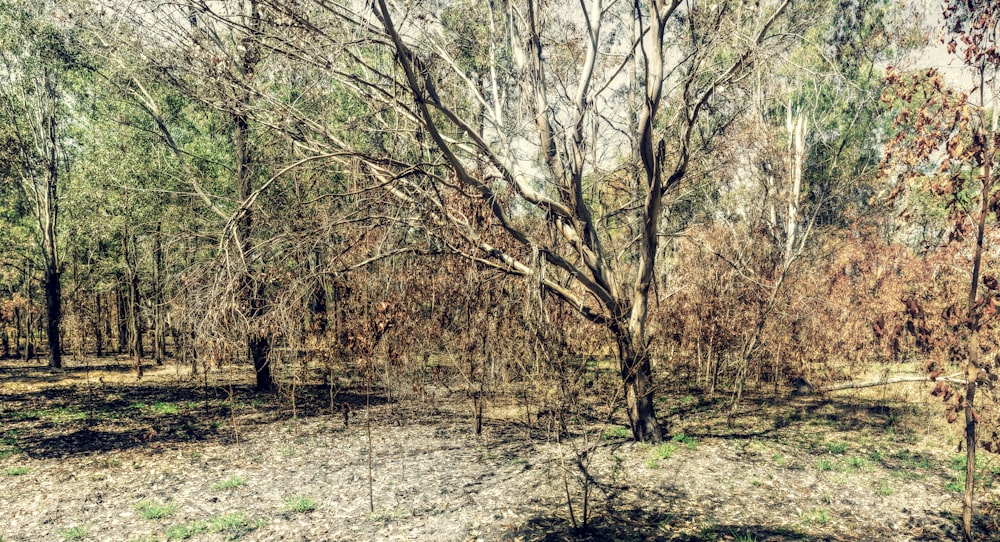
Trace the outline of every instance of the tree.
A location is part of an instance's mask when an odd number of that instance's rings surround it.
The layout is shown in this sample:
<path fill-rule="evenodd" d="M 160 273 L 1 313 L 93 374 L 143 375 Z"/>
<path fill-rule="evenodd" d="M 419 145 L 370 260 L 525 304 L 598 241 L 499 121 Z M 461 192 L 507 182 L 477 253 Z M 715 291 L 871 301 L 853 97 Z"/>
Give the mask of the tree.
<path fill-rule="evenodd" d="M 654 409 L 655 386 L 648 344 L 656 329 L 646 320 L 655 283 L 663 216 L 719 130 L 735 113 L 729 104 L 739 93 L 733 83 L 751 71 L 768 49 L 790 2 L 686 4 L 678 0 L 629 4 L 603 1 L 541 3 L 530 1 L 483 4 L 462 2 L 434 7 L 418 3 L 375 1 L 372 14 L 335 4 L 316 2 L 330 17 L 305 12 L 297 3 L 271 2 L 290 22 L 309 31 L 309 45 L 281 44 L 284 51 L 324 67 L 365 102 L 370 113 L 363 129 L 381 133 L 387 150 L 354 147 L 348 140 L 327 140 L 329 153 L 350 153 L 371 183 L 387 187 L 420 223 L 419 228 L 440 249 L 503 272 L 528 278 L 610 332 L 614 339 L 629 419 L 635 439 L 655 442 L 663 437 Z M 344 62 L 334 62 L 327 47 L 339 50 Z"/>
<path fill-rule="evenodd" d="M 966 76 L 974 85 L 971 94 L 952 88 L 940 72 L 933 68 L 909 74 L 890 68 L 886 74 L 892 90 L 884 96 L 891 103 L 902 104 L 896 120 L 899 131 L 886 147 L 882 175 L 899 179 L 886 201 L 895 201 L 910 187 L 930 194 L 943 202 L 951 227 L 949 242 L 972 241 L 971 266 L 965 306 L 964 324 L 955 330 L 966 335 L 966 344 L 964 393 L 949 393 L 940 383 L 934 393 L 954 400 L 949 409 L 949 421 L 954 421 L 958 412 L 965 412 L 966 477 L 963 504 L 963 540 L 972 541 L 977 437 L 977 427 L 982 421 L 975 404 L 977 386 L 994 378 L 982 369 L 981 332 L 997 315 L 998 294 L 996 278 L 984 273 L 984 245 L 988 230 L 995 227 L 1000 205 L 1000 188 L 996 181 L 999 135 L 996 81 L 1000 59 L 996 30 L 1000 20 L 1000 7 L 993 2 L 945 0 L 942 13 L 947 27 L 944 39 L 949 52 L 957 55 L 966 69 Z M 907 309 L 914 316 L 923 312 L 915 300 L 909 300 Z M 995 437 L 985 448 L 1000 452 Z M 932 376 L 940 375 L 939 367 L 931 363 Z M 987 291 L 980 295 L 980 280 Z"/>
<path fill-rule="evenodd" d="M 0 50 L 0 69 L 5 73 L 0 88 L 0 117 L 11 130 L 20 187 L 30 205 L 36 228 L 37 243 L 43 260 L 49 367 L 56 368 L 62 367 L 61 326 L 62 312 L 61 267 L 59 241 L 60 199 L 69 164 L 67 145 L 66 124 L 72 122 L 67 97 L 71 69 L 79 68 L 79 59 L 69 29 L 60 26 L 62 22 L 58 8 L 44 1 L 33 1 L 22 4 L 3 4 L 0 8 L 0 23 L 4 36 Z"/>

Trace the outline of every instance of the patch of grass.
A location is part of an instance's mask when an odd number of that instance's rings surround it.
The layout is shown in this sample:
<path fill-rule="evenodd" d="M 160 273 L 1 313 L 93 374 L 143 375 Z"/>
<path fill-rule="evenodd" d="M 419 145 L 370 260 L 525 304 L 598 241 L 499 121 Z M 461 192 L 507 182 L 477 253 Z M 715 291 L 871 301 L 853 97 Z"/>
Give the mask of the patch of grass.
<path fill-rule="evenodd" d="M 754 534 L 749 532 L 745 532 L 733 531 L 731 529 L 730 534 L 735 541 L 740 542 L 757 542 L 758 538 Z"/>
<path fill-rule="evenodd" d="M 4 469 L 3 474 L 6 476 L 19 476 L 27 474 L 31 471 L 28 467 L 20 466 L 18 467 L 11 467 Z"/>
<path fill-rule="evenodd" d="M 210 532 L 222 533 L 226 535 L 231 539 L 241 537 L 266 524 L 266 521 L 260 518 L 254 518 L 248 517 L 241 512 L 231 512 L 218 516 L 214 516 L 207 521 L 207 527 Z"/>
<path fill-rule="evenodd" d="M 167 540 L 185 540 L 199 534 L 205 533 L 209 530 L 207 524 L 203 521 L 198 521 L 188 524 L 175 525 L 167 529 L 165 533 Z"/>
<path fill-rule="evenodd" d="M 711 518 L 707 518 L 700 526 L 697 535 L 699 539 L 708 542 L 715 542 L 719 537 L 717 530 L 717 523 Z"/>
<path fill-rule="evenodd" d="M 875 487 L 875 491 L 877 495 L 884 496 L 889 496 L 895 493 L 895 489 L 891 484 L 889 480 L 883 479 L 877 481 Z"/>
<path fill-rule="evenodd" d="M 645 466 L 649 469 L 654 470 L 660 468 L 660 466 L 658 460 L 654 458 L 653 458 L 646 460 Z"/>
<path fill-rule="evenodd" d="M 244 476 L 234 475 L 221 482 L 217 483 L 212 486 L 212 489 L 218 491 L 232 489 L 242 486 L 246 483 L 246 479 Z"/>
<path fill-rule="evenodd" d="M 848 447 L 848 444 L 844 442 L 827 442 L 829 443 L 824 443 L 823 448 L 828 452 L 835 455 L 839 455 L 845 453 Z"/>
<path fill-rule="evenodd" d="M 657 445 L 654 449 L 654 454 L 657 459 L 667 459 L 671 458 L 678 449 L 677 445 L 671 442 L 664 442 Z"/>
<path fill-rule="evenodd" d="M 603 431 L 602 436 L 603 440 L 611 440 L 628 438 L 630 431 L 627 427 L 621 426 L 613 426 Z"/>
<path fill-rule="evenodd" d="M 772 456 L 772 459 L 777 465 L 781 466 L 785 466 L 787 463 L 787 458 L 782 455 L 782 454 L 777 453 Z"/>
<path fill-rule="evenodd" d="M 944 487 L 949 491 L 957 493 L 961 493 L 964 492 L 965 482 L 964 475 L 960 478 L 962 479 L 954 478 Z"/>
<path fill-rule="evenodd" d="M 151 407 L 154 412 L 165 415 L 174 415 L 179 414 L 179 408 L 176 404 L 172 403 L 164 402 L 155 402 Z"/>
<path fill-rule="evenodd" d="M 824 472 L 833 471 L 834 467 L 833 463 L 829 460 L 825 459 L 820 459 L 816 465 L 817 469 Z"/>
<path fill-rule="evenodd" d="M 753 479 L 750 481 L 750 485 L 753 487 L 760 487 L 762 484 L 761 480 Z"/>
<path fill-rule="evenodd" d="M 145 499 L 135 505 L 136 509 L 142 514 L 145 519 L 150 520 L 158 520 L 167 518 L 173 515 L 176 510 L 176 504 L 171 502 L 161 503 L 151 500 Z"/>
<path fill-rule="evenodd" d="M 906 467 L 910 469 L 930 469 L 932 466 L 931 461 L 925 456 L 918 453 L 914 454 L 908 450 L 900 450 L 892 454 L 892 458 L 901 462 Z"/>
<path fill-rule="evenodd" d="M 671 440 L 675 442 L 681 443 L 689 449 L 696 449 L 697 445 L 696 439 L 681 433 L 680 434 L 674 435 Z"/>
<path fill-rule="evenodd" d="M 870 463 L 866 458 L 859 456 L 849 456 L 844 462 L 846 469 L 852 471 L 859 471 L 868 470 L 870 467 Z"/>
<path fill-rule="evenodd" d="M 42 420 L 51 422 L 55 424 L 62 424 L 87 418 L 88 414 L 76 407 L 54 407 L 49 409 L 21 411 L 5 411 L 2 417 L 17 421 L 34 420 Z"/>
<path fill-rule="evenodd" d="M 88 536 L 90 529 L 90 527 L 86 525 L 75 526 L 65 529 L 60 533 L 64 540 L 80 540 Z"/>
<path fill-rule="evenodd" d="M 160 415 L 177 415 L 180 411 L 179 406 L 175 403 L 161 401 L 157 401 L 152 404 L 148 404 L 141 402 L 132 403 L 131 408 L 142 410 L 147 410 Z"/>
<path fill-rule="evenodd" d="M 299 496 L 285 500 L 285 511 L 291 513 L 301 513 L 310 512 L 316 509 L 317 504 L 313 499 L 307 496 Z"/>
<path fill-rule="evenodd" d="M 825 525 L 830 521 L 828 509 L 823 508 L 821 509 L 813 509 L 802 513 L 801 518 L 802 522 L 807 525 Z"/>
<path fill-rule="evenodd" d="M 399 518 L 404 514 L 398 509 L 393 509 L 391 510 L 384 510 L 370 514 L 369 516 L 369 520 L 376 523 L 387 524 Z"/>

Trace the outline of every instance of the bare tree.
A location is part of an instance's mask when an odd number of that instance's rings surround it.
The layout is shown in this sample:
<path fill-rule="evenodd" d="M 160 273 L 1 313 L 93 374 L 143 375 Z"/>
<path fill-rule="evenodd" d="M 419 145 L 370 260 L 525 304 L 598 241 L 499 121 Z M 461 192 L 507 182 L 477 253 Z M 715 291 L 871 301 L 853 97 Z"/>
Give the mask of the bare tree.
<path fill-rule="evenodd" d="M 275 0 L 269 3 L 283 13 L 285 24 L 305 30 L 309 43 L 282 42 L 274 47 L 327 71 L 367 104 L 369 116 L 361 127 L 389 141 L 381 147 L 361 147 L 346 138 L 330 137 L 320 122 L 310 125 L 325 135 L 326 152 L 350 154 L 369 180 L 390 190 L 421 219 L 420 230 L 434 238 L 437 247 L 511 274 L 527 277 L 609 331 L 615 339 L 628 414 L 634 437 L 645 442 L 663 438 L 654 410 L 654 385 L 648 344 L 657 329 L 646 320 L 656 274 L 663 217 L 672 197 L 690 180 L 698 157 L 733 112 L 720 104 L 763 54 L 790 2 L 688 4 L 678 0 L 629 3 L 603 0 L 540 3 L 534 0 L 470 5 L 374 1 L 369 8 L 316 0 L 319 13 L 307 13 L 301 4 Z M 486 213 L 469 214 L 464 207 L 470 201 Z"/>

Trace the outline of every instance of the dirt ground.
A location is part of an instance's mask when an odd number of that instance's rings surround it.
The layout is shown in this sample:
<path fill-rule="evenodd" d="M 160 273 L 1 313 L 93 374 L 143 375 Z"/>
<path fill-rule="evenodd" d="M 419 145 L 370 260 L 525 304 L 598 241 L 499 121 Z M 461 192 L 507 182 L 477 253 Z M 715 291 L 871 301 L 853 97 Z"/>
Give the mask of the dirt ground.
<path fill-rule="evenodd" d="M 779 400 L 747 400 L 735 416 L 727 416 L 728 404 L 681 394 L 659 410 L 670 423 L 671 440 L 656 447 L 630 442 L 622 425 L 584 425 L 559 443 L 541 420 L 535 427 L 487 413 L 483 435 L 474 435 L 464 395 L 440 392 L 434 408 L 370 396 L 370 438 L 363 395 L 339 393 L 336 403 L 353 405 L 347 426 L 340 410 L 331 411 L 323 387 L 299 389 L 294 412 L 290 400 L 256 394 L 238 378 L 198 384 L 177 367 L 151 368 L 140 382 L 128 374 L 125 365 L 106 362 L 54 372 L 0 361 L 0 542 L 88 540 L 98 541 L 227 540 L 347 541 L 586 540 L 889 541 L 958 539 L 960 456 L 956 454 L 957 428 L 939 424 L 940 412 L 920 401 L 840 395 Z M 1000 461 L 988 456 L 981 466 L 979 532 L 984 540 L 999 540 Z"/>

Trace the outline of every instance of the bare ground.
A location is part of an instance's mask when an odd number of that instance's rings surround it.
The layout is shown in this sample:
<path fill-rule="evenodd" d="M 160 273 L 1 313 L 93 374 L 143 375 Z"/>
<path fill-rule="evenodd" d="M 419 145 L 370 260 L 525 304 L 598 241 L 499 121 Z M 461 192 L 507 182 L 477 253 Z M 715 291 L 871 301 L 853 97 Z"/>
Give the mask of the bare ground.
<path fill-rule="evenodd" d="M 218 540 L 358 541 L 379 540 L 459 541 L 470 540 L 863 540 L 957 540 L 960 508 L 954 429 L 938 424 L 940 413 L 916 400 L 831 396 L 779 401 L 749 400 L 734 417 L 725 405 L 682 394 L 659 408 L 671 422 L 672 441 L 656 447 L 629 442 L 622 427 L 588 425 L 558 443 L 543 419 L 534 426 L 489 415 L 482 436 L 473 435 L 464 398 L 440 393 L 434 407 L 371 397 L 371 455 L 363 395 L 338 394 L 337 403 L 354 405 L 349 426 L 339 411 L 330 412 L 323 387 L 299 389 L 294 413 L 289 401 L 256 394 L 244 385 L 192 381 L 173 365 L 151 371 L 138 383 L 123 366 L 103 363 L 56 372 L 4 362 L 0 366 L 0 541 L 95 540 L 105 541 Z M 996 462 L 982 464 L 979 531 L 983 540 L 1000 540 Z"/>

